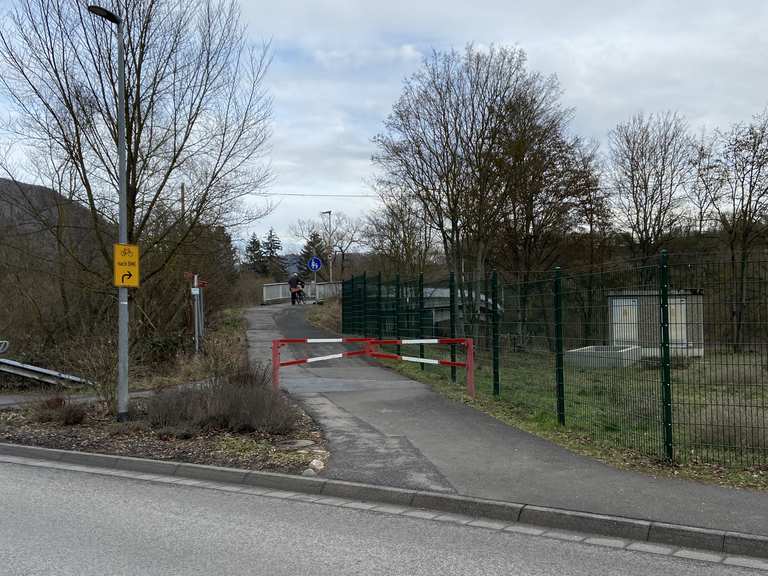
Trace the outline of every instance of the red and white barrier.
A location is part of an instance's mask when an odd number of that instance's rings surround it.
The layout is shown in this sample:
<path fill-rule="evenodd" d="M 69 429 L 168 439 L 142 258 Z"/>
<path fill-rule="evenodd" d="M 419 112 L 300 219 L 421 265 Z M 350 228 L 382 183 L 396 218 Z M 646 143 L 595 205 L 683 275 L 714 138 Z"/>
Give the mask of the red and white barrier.
<path fill-rule="evenodd" d="M 276 392 L 279 388 L 279 368 L 287 366 L 298 365 L 348 357 L 365 356 L 381 359 L 388 359 L 435 365 L 463 367 L 467 369 L 467 394 L 474 399 L 476 392 L 474 378 L 474 355 L 473 340 L 469 338 L 398 339 L 340 338 L 295 338 L 273 340 L 272 347 L 273 387 Z M 459 345 L 465 346 L 466 362 L 433 359 L 407 356 L 379 351 L 376 347 L 384 345 L 416 345 L 428 344 Z M 280 347 L 290 344 L 312 344 L 315 343 L 363 343 L 365 348 L 328 355 L 281 361 L 280 356 Z"/>

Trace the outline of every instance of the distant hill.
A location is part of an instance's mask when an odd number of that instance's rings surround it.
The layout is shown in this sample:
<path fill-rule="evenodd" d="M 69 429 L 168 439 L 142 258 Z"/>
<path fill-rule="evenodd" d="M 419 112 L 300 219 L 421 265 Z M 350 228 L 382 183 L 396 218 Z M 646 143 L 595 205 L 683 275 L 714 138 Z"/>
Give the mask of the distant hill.
<path fill-rule="evenodd" d="M 93 237 L 91 213 L 88 209 L 76 202 L 67 199 L 48 187 L 29 184 L 6 178 L 0 178 L 0 247 L 4 246 L 21 250 L 25 253 L 33 252 L 43 257 L 52 257 L 55 253 L 57 245 L 56 235 L 82 255 L 89 255 L 95 252 Z"/>

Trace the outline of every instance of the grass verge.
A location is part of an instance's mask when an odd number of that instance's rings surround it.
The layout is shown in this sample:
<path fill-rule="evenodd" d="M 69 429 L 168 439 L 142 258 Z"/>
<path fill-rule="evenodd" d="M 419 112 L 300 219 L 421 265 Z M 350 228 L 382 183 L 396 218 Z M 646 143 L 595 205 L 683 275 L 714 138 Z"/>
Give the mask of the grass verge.
<path fill-rule="evenodd" d="M 384 361 L 384 365 L 410 378 L 430 385 L 434 391 L 449 399 L 467 404 L 505 423 L 554 442 L 576 453 L 594 458 L 617 468 L 641 472 L 653 476 L 676 477 L 729 487 L 768 490 L 768 465 L 747 466 L 714 464 L 698 459 L 695 454 L 685 454 L 685 461 L 670 463 L 622 446 L 618 439 L 622 431 L 616 429 L 614 424 L 599 427 L 599 436 L 573 424 L 563 427 L 558 425 L 555 418 L 553 385 L 549 373 L 549 360 L 543 355 L 521 354 L 519 358 L 509 359 L 503 368 L 506 375 L 500 398 L 493 395 L 491 370 L 489 364 L 479 359 L 475 375 L 477 394 L 474 400 L 466 395 L 463 369 L 457 369 L 457 383 L 450 382 L 450 368 L 417 365 L 413 363 Z M 568 398 L 567 409 L 572 411 L 579 410 L 579 398 Z M 427 349 L 426 357 L 439 357 L 434 350 Z M 404 349 L 402 353 L 417 356 L 418 351 Z M 630 430 L 631 434 L 642 435 L 640 428 Z"/>

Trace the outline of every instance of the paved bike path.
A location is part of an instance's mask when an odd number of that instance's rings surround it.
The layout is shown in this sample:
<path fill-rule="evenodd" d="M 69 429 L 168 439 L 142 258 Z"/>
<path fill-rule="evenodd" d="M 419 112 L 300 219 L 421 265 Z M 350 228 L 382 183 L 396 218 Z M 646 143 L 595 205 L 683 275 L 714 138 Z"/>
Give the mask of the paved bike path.
<path fill-rule="evenodd" d="M 282 387 L 300 400 L 326 430 L 332 455 L 327 473 L 328 477 L 404 487 L 437 489 L 470 496 L 733 531 L 768 535 L 768 493 L 730 489 L 673 478 L 656 478 L 633 472 L 618 470 L 507 425 L 468 406 L 442 398 L 425 386 L 361 358 L 349 358 L 286 368 L 281 372 Z M 253 329 L 248 332 L 252 360 L 268 359 L 266 342 L 274 337 L 330 337 L 334 336 L 306 324 L 303 307 L 278 306 L 252 309 L 246 314 Z M 285 353 L 297 357 L 330 354 L 340 349 L 337 344 L 290 346 Z"/>

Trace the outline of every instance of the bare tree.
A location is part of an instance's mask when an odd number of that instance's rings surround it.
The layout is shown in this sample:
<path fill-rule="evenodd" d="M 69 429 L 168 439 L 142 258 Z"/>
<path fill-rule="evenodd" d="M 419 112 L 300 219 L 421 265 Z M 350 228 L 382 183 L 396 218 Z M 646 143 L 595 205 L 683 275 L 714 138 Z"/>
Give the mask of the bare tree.
<path fill-rule="evenodd" d="M 363 219 L 351 217 L 342 212 L 334 212 L 329 224 L 329 219 L 299 219 L 291 228 L 292 235 L 308 243 L 314 234 L 319 234 L 325 245 L 329 247 L 330 253 L 322 256 L 328 259 L 330 266 L 334 266 L 336 272 L 336 254 L 340 255 L 339 268 L 340 276 L 344 275 L 347 257 L 350 252 L 361 243 L 361 237 L 364 224 Z"/>
<path fill-rule="evenodd" d="M 159 273 L 174 256 L 179 245 L 201 223 L 234 224 L 233 216 L 242 222 L 243 212 L 236 210 L 240 199 L 259 190 L 268 180 L 269 173 L 260 163 L 269 135 L 270 102 L 262 87 L 269 60 L 268 46 L 253 48 L 248 45 L 234 0 L 200 0 L 182 5 L 168 0 L 143 1 L 115 0 L 110 7 L 123 18 L 125 30 L 128 223 L 129 242 L 142 242 L 146 281 Z M 16 111 L 9 131 L 23 150 L 48 149 L 55 168 L 75 175 L 64 195 L 88 207 L 98 247 L 109 269 L 114 226 L 117 221 L 117 173 L 116 142 L 117 70 L 114 56 L 115 34 L 109 25 L 88 13 L 85 2 L 65 0 L 30 0 L 14 6 L 0 28 L 0 86 Z"/>
<path fill-rule="evenodd" d="M 269 47 L 248 44 L 235 0 L 197 0 L 183 4 L 169 0 L 112 0 L 107 6 L 123 18 L 126 73 L 127 220 L 129 241 L 142 244 L 143 289 L 134 294 L 136 307 L 147 311 L 151 300 L 161 318 L 142 316 L 137 325 L 166 326 L 175 301 L 186 296 L 177 263 L 205 251 L 206 238 L 222 239 L 226 235 L 210 233 L 218 226 L 234 226 L 266 214 L 269 205 L 248 212 L 240 200 L 261 190 L 270 178 L 262 159 L 267 149 L 271 103 L 262 86 L 270 57 Z M 117 141 L 117 70 L 114 29 L 88 12 L 83 0 L 26 0 L 14 5 L 0 24 L 0 90 L 13 109 L 6 130 L 16 158 L 27 157 L 26 169 L 20 171 L 5 162 L 3 167 L 15 183 L 18 207 L 34 206 L 39 192 L 17 182 L 30 177 L 52 188 L 57 194 L 54 204 L 84 207 L 75 217 L 55 207 L 53 219 L 44 211 L 35 214 L 40 234 L 58 247 L 39 260 L 27 257 L 27 270 L 36 261 L 64 287 L 76 284 L 77 290 L 61 290 L 61 301 L 77 320 L 85 309 L 102 318 L 111 308 L 111 245 L 117 235 L 118 206 Z M 86 301 L 71 301 L 77 295 Z M 171 283 L 162 275 L 173 275 Z"/>
<path fill-rule="evenodd" d="M 685 194 L 691 215 L 692 228 L 700 238 L 717 220 L 715 207 L 720 201 L 723 187 L 725 183 L 725 173 L 721 162 L 717 155 L 717 139 L 702 133 L 698 140 L 692 143 L 693 149 L 691 153 L 692 171 L 690 182 L 686 189 Z"/>
<path fill-rule="evenodd" d="M 503 196 L 496 169 L 494 152 L 498 146 L 500 109 L 515 93 L 525 74 L 525 55 L 521 50 L 495 47 L 483 52 L 469 45 L 464 52 L 433 53 L 425 60 L 421 69 L 406 81 L 402 94 L 385 124 L 385 131 L 374 138 L 379 150 L 373 161 L 382 169 L 381 187 L 399 190 L 414 197 L 423 208 L 430 226 L 439 233 L 446 257 L 460 280 L 465 278 L 465 260 L 472 255 L 477 276 L 482 277 L 490 241 L 501 220 Z"/>
<path fill-rule="evenodd" d="M 641 258 L 644 264 L 660 249 L 667 234 L 680 223 L 683 215 L 681 209 L 682 197 L 689 179 L 691 167 L 689 138 L 686 121 L 676 113 L 668 112 L 658 115 L 648 115 L 638 114 L 627 122 L 618 124 L 610 134 L 612 184 L 617 218 L 628 235 L 629 247 L 635 257 Z"/>
<path fill-rule="evenodd" d="M 758 241 L 768 238 L 768 228 L 765 216 L 768 211 L 768 111 L 764 111 L 749 124 L 735 124 L 728 132 L 720 134 L 721 146 L 721 160 L 724 177 L 723 192 L 711 198 L 729 249 L 733 290 L 732 302 L 733 344 L 738 352 L 744 339 L 743 329 L 748 297 L 749 260 Z"/>
<path fill-rule="evenodd" d="M 387 273 L 411 274 L 415 271 L 424 271 L 434 253 L 434 232 L 426 221 L 422 206 L 414 198 L 394 190 L 379 190 L 382 206 L 368 215 L 364 235 L 366 244 L 374 255 L 380 259 L 380 268 Z"/>

